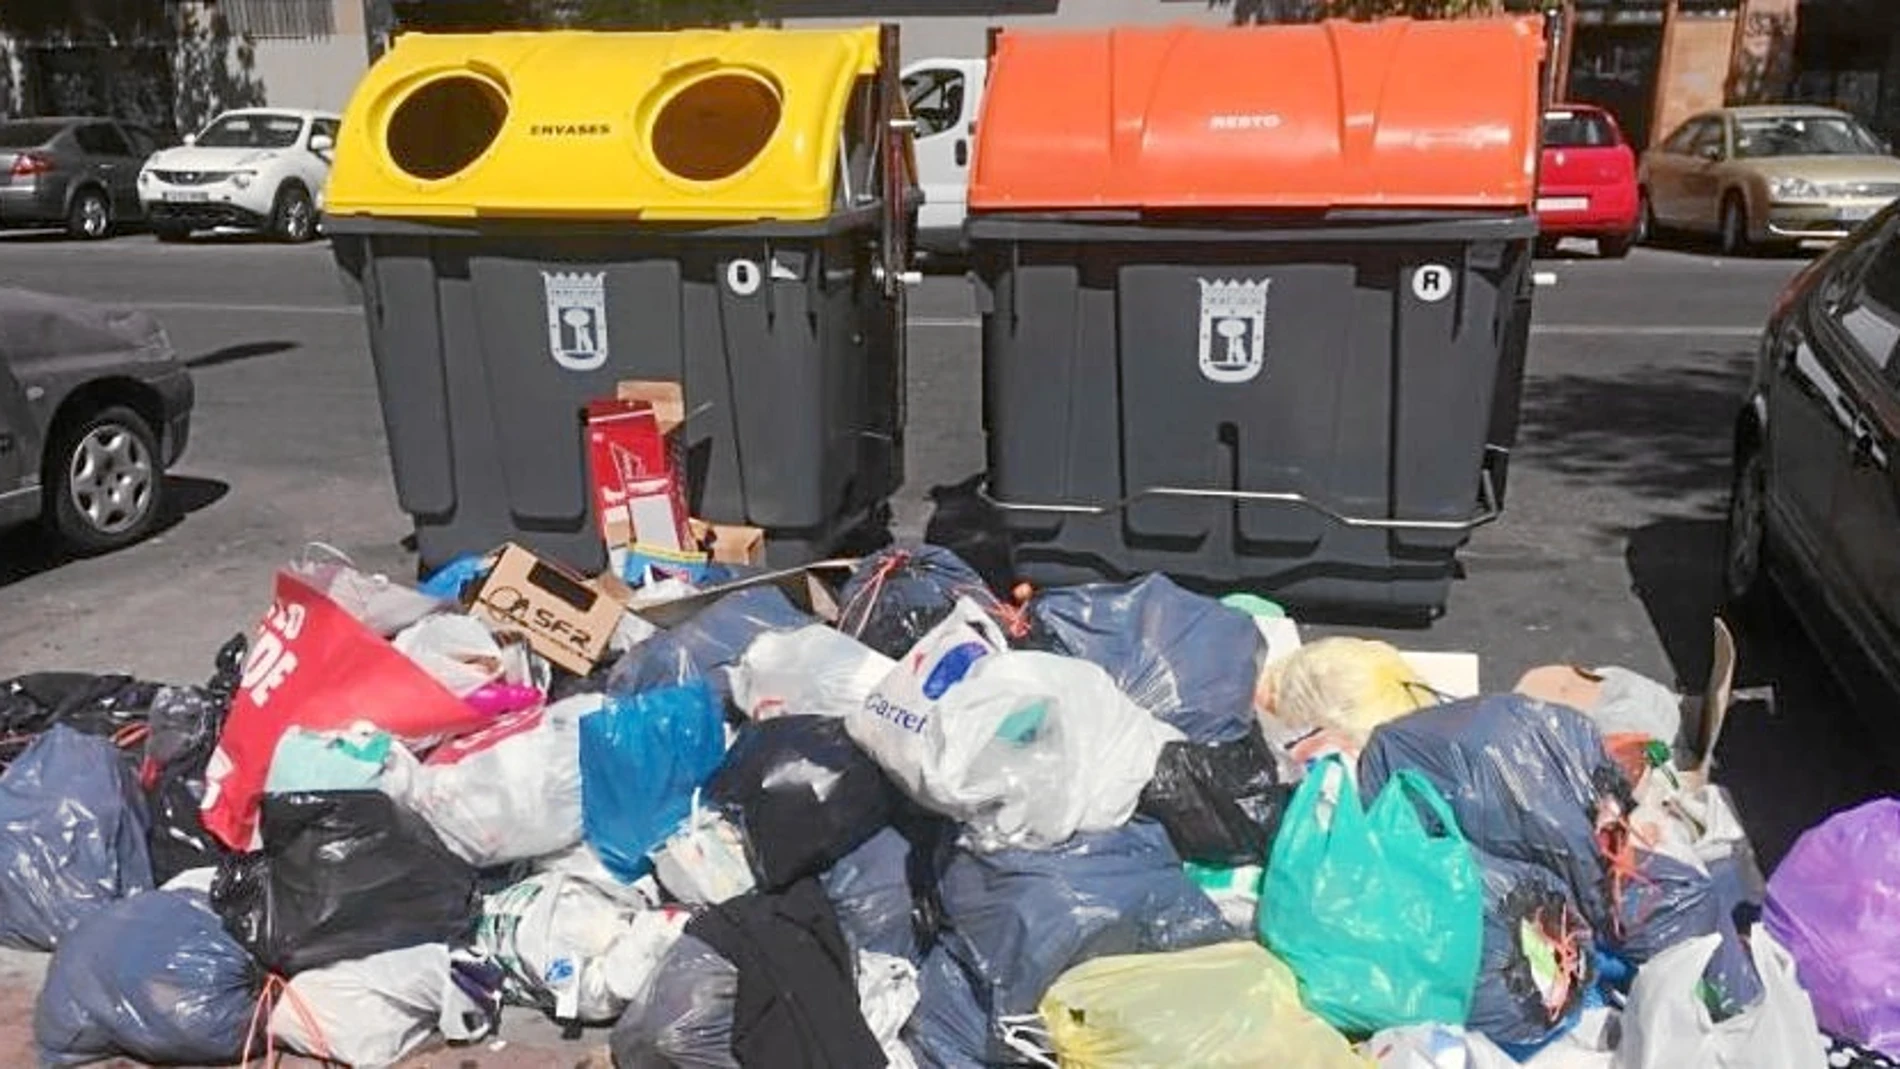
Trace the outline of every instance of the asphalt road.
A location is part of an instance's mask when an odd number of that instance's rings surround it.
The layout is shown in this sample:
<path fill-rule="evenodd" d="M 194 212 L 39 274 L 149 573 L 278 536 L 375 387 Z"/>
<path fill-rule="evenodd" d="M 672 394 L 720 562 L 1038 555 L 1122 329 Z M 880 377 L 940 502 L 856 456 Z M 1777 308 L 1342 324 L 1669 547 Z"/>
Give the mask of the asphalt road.
<path fill-rule="evenodd" d="M 395 506 L 362 318 L 346 301 L 325 247 L 284 248 L 233 239 L 172 248 L 135 235 L 92 247 L 29 237 L 0 237 L 0 283 L 142 305 L 158 313 L 198 378 L 198 404 L 192 446 L 172 485 L 185 513 L 158 538 L 108 558 L 66 560 L 30 531 L 0 535 L 0 677 L 36 669 L 121 670 L 159 679 L 194 680 L 207 674 L 214 649 L 233 632 L 250 630 L 269 595 L 272 571 L 312 539 L 332 544 L 369 566 L 407 575 L 414 567 L 399 545 L 407 525 Z M 1639 250 L 1624 263 L 1565 257 L 1541 265 L 1557 282 L 1541 290 L 1506 519 L 1473 539 L 1446 615 L 1429 629 L 1380 633 L 1407 647 L 1479 651 L 1487 687 L 1508 688 L 1525 668 L 1546 663 L 1620 664 L 1698 691 L 1707 673 L 1728 472 L 1728 431 L 1765 310 L 1801 260 L 1724 260 L 1692 251 Z M 1835 809 L 1900 785 L 1865 724 L 1888 709 L 1859 709 L 1821 671 L 1811 647 L 1788 634 L 1744 637 L 1743 683 L 1774 685 L 1777 701 L 1738 707 L 1722 749 L 1723 773 L 1768 860 L 1778 857 L 1798 831 Z M 981 469 L 975 315 L 968 287 L 958 278 L 936 277 L 912 298 L 909 481 L 898 509 L 900 532 L 920 530 L 929 486 L 957 482 Z"/>

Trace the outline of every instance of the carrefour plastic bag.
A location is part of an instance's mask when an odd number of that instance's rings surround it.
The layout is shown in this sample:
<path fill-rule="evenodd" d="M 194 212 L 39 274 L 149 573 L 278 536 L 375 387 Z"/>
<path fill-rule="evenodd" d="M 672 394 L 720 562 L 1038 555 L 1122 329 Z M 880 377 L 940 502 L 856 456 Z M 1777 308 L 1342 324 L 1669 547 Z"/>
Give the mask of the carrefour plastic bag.
<path fill-rule="evenodd" d="M 1797 981 L 1795 962 L 1768 932 L 1758 928 L 1751 937 L 1752 959 L 1765 987 L 1763 999 L 1737 1016 L 1715 1022 L 1698 988 L 1707 965 L 1721 945 L 1720 935 L 1694 937 L 1661 952 L 1638 971 L 1623 1018 L 1623 1036 L 1614 1060 L 1617 1069 L 1653 1069 L 1774 1067 L 1778 1069 L 1824 1069 L 1828 1062 L 1810 998 Z"/>
<path fill-rule="evenodd" d="M 485 898 L 476 935 L 477 945 L 505 969 L 509 998 L 546 1011 L 558 1020 L 591 1024 L 615 1021 L 631 999 L 643 992 L 663 957 L 683 931 L 689 915 L 681 909 L 642 909 L 585 881 L 561 874 L 540 874 Z"/>
<path fill-rule="evenodd" d="M 1468 1022 L 1474 1031 L 1500 1044 L 1539 1045 L 1570 1026 L 1596 976 L 1593 933 L 1572 901 L 1566 884 L 1543 866 L 1497 858 L 1478 851 L 1484 891 L 1484 933 L 1483 956 Z"/>
<path fill-rule="evenodd" d="M 1449 806 L 1427 780 L 1415 773 L 1399 772 L 1365 809 L 1341 759 L 1334 757 L 1323 760 L 1295 795 L 1269 858 L 1259 914 L 1261 939 L 1298 975 L 1304 1003 L 1346 1033 L 1365 1034 L 1404 1024 L 1463 1021 L 1469 1015 L 1483 944 L 1483 899 L 1477 863 Z"/>
<path fill-rule="evenodd" d="M 33 1032 L 41 1066 L 75 1066 L 118 1055 L 158 1064 L 223 1064 L 237 1061 L 242 1054 L 263 976 L 247 952 L 227 935 L 202 893 L 155 890 L 114 903 L 86 917 L 54 953 L 34 1010 Z"/>
<path fill-rule="evenodd" d="M 1094 957 L 1185 949 L 1234 939 L 1238 934 L 1221 916 L 1215 905 L 1188 880 L 1164 832 L 1155 824 L 1139 821 L 1109 832 L 1082 834 L 1047 850 L 1013 849 L 989 854 L 957 849 L 944 867 L 938 886 L 945 923 L 943 944 L 970 976 L 978 1001 L 996 1020 L 1032 1012 L 1050 985 L 1064 970 Z M 1008 1053 L 995 1032 L 989 1049 L 964 1052 L 975 1062 Z M 927 1005 L 933 985 L 926 983 L 924 996 Z"/>
<path fill-rule="evenodd" d="M 1163 1066 L 1247 1069 L 1269 1065 L 1279 1069 L 1362 1069 L 1365 1065 L 1340 1033 L 1301 1005 L 1293 973 L 1266 949 L 1252 942 L 1232 942 L 1170 953 L 1100 957 L 1068 970 L 1054 983 L 1039 1004 L 1040 1015 L 1064 1069 L 1146 1069 Z"/>
<path fill-rule="evenodd" d="M 1362 797 L 1377 794 L 1396 770 L 1413 769 L 1423 774 L 1450 804 L 1462 832 L 1474 847 L 1500 858 L 1546 865 L 1562 877 L 1581 912 L 1599 938 L 1613 938 L 1615 920 L 1609 893 L 1611 879 L 1596 831 L 1624 819 L 1632 808 L 1631 788 L 1618 765 L 1610 758 L 1594 725 L 1576 710 L 1515 695 L 1494 695 L 1428 707 L 1375 730 L 1358 763 Z"/>
<path fill-rule="evenodd" d="M 1055 640 L 1057 651 L 1099 664 L 1132 700 L 1198 743 L 1222 742 L 1246 735 L 1254 720 L 1254 682 L 1267 654 L 1261 632 L 1246 614 L 1179 587 L 1165 576 L 1156 573 L 1128 584 L 1096 584 L 1056 589 L 1040 594 L 1030 606 L 1037 625 Z"/>
<path fill-rule="evenodd" d="M 682 935 L 667 953 L 650 988 L 632 1003 L 613 1030 L 610 1044 L 616 1069 L 739 1069 L 733 1053 L 734 1015 L 739 985 L 738 968 L 712 948 L 692 935 Z"/>
<path fill-rule="evenodd" d="M 845 716 L 860 707 L 878 684 L 895 666 L 895 662 L 851 637 L 825 625 L 814 625 L 791 631 L 766 632 L 753 640 L 730 673 L 733 701 L 749 719 L 759 720 L 788 715 Z"/>
<path fill-rule="evenodd" d="M 407 765 L 385 777 L 383 789 L 425 817 L 450 848 L 474 865 L 485 867 L 556 853 L 581 841 L 583 830 L 583 792 L 580 756 L 581 721 L 605 705 L 599 695 L 579 695 L 544 708 L 506 715 L 481 731 L 442 744 L 423 763 Z"/>
<path fill-rule="evenodd" d="M 785 716 L 744 726 L 706 787 L 705 796 L 741 829 L 757 884 L 768 891 L 781 889 L 805 877 L 822 872 L 889 823 L 896 795 L 877 763 L 853 744 L 841 720 L 819 716 Z"/>
<path fill-rule="evenodd" d="M 725 741 L 723 719 L 710 687 L 701 681 L 614 697 L 604 708 L 580 720 L 580 758 L 585 839 L 596 850 L 605 866 L 624 882 L 635 879 L 650 869 L 649 851 L 664 841 L 688 815 L 693 794 L 721 763 Z"/>
<path fill-rule="evenodd" d="M 365 1069 L 392 1065 L 439 1033 L 452 1042 L 469 1042 L 485 1037 L 498 1026 L 500 1008 L 493 966 L 471 968 L 444 944 L 426 944 L 377 954 L 302 972 L 289 981 L 268 1018 L 270 1036 L 288 1049 L 323 1060 Z"/>
<path fill-rule="evenodd" d="M 1438 701 L 1437 695 L 1392 646 L 1383 642 L 1349 637 L 1329 637 L 1306 645 L 1267 668 L 1261 679 L 1260 694 L 1267 712 L 1287 726 L 1330 730 L 1361 746 L 1376 727 Z"/>
<path fill-rule="evenodd" d="M 1294 786 L 1280 783 L 1274 756 L 1256 724 L 1242 737 L 1223 743 L 1170 742 L 1163 747 L 1152 779 L 1140 795 L 1138 811 L 1162 823 L 1183 859 L 1209 864 L 1230 866 L 1264 862 Z"/>
<path fill-rule="evenodd" d="M 1812 999 L 1817 1018 L 1825 1029 L 1900 1059 L 1900 877 L 1900 798 L 1880 799 L 1834 815 L 1802 835 L 1770 879 L 1764 919 L 1767 929 L 1786 946 Z"/>
<path fill-rule="evenodd" d="M 152 887 L 144 800 L 117 746 L 105 739 L 87 735 L 58 723 L 33 742 L 0 776 L 0 875 L 0 946 L 50 951 L 87 916 L 121 898 Z"/>

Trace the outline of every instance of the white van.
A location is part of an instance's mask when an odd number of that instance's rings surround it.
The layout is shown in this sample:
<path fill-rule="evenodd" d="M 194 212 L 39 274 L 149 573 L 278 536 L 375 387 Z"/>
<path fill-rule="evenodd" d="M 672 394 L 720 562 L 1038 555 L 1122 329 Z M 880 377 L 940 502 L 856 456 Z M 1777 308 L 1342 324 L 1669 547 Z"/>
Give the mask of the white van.
<path fill-rule="evenodd" d="M 905 67 L 901 76 L 910 114 L 916 123 L 915 148 L 919 177 L 925 199 L 919 215 L 918 245 L 923 253 L 940 255 L 955 254 L 963 249 L 963 228 L 967 205 L 967 189 L 976 122 L 985 86 L 987 63 L 982 59 L 935 58 L 918 61 Z"/>

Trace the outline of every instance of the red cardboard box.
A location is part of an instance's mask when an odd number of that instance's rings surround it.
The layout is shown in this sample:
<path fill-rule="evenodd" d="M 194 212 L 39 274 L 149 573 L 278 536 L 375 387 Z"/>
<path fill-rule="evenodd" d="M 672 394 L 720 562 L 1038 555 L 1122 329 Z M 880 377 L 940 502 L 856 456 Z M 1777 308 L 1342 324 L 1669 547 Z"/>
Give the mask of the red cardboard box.
<path fill-rule="evenodd" d="M 597 521 L 609 550 L 638 543 L 663 550 L 684 550 L 694 547 L 685 496 L 683 446 L 674 432 L 682 421 L 683 399 L 677 383 L 621 383 L 615 398 L 592 401 L 587 410 L 588 455 Z"/>

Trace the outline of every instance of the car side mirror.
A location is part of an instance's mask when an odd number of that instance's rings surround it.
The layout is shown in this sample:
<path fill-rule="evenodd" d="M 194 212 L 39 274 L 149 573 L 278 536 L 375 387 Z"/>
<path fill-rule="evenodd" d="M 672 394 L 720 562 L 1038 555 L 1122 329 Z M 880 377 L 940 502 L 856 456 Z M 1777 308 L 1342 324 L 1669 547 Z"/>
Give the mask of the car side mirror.
<path fill-rule="evenodd" d="M 182 138 L 182 144 L 187 147 L 195 145 L 197 139 L 195 134 L 191 133 L 187 133 Z"/>
<path fill-rule="evenodd" d="M 1722 149 L 1718 146 L 1711 145 L 1705 146 L 1698 151 L 1697 155 L 1706 161 L 1711 162 L 1719 162 L 1722 157 Z"/>
<path fill-rule="evenodd" d="M 310 138 L 309 145 L 311 152 L 322 153 L 335 149 L 335 139 L 328 134 L 316 134 Z"/>

